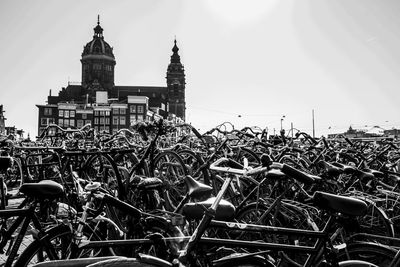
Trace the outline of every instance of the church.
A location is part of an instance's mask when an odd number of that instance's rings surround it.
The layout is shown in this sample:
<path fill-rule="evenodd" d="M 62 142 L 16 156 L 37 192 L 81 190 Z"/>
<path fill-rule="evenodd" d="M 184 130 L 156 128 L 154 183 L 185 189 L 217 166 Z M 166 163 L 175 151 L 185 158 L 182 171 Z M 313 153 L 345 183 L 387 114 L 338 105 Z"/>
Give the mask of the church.
<path fill-rule="evenodd" d="M 39 110 L 38 129 L 39 134 L 50 124 L 56 124 L 64 128 L 79 128 L 90 123 L 95 130 L 113 133 L 123 128 L 128 128 L 139 121 L 148 121 L 156 117 L 181 121 L 185 121 L 185 77 L 184 68 L 178 53 L 179 49 L 175 38 L 171 58 L 166 73 L 166 86 L 123 86 L 115 85 L 114 78 L 114 73 L 116 62 L 113 52 L 113 48 L 104 40 L 103 29 L 100 25 L 99 16 L 94 31 L 93 39 L 86 44 L 81 55 L 82 75 L 80 84 L 69 84 L 54 96 L 50 92 L 45 105 L 37 105 Z"/>

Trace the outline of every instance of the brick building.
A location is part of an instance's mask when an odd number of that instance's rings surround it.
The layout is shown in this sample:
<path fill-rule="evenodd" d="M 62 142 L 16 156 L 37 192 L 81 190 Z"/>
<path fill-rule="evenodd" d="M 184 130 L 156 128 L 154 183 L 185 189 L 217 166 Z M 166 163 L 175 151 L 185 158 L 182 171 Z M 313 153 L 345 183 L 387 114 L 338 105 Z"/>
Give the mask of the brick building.
<path fill-rule="evenodd" d="M 155 116 L 166 118 L 171 116 L 185 120 L 185 78 L 184 67 L 180 60 L 179 49 L 175 39 L 170 61 L 166 73 L 166 86 L 123 86 L 115 85 L 114 78 L 114 73 L 116 62 L 113 52 L 113 48 L 104 40 L 103 31 L 99 19 L 94 30 L 93 39 L 85 45 L 81 55 L 82 75 L 81 84 L 70 84 L 66 87 L 61 89 L 56 96 L 51 95 L 51 90 L 47 99 L 47 104 L 42 104 L 35 105 L 39 108 L 38 129 L 39 134 L 50 124 L 54 123 L 65 128 L 81 127 L 89 122 L 96 130 L 114 132 L 122 128 L 128 128 L 138 121 L 144 121 Z"/>

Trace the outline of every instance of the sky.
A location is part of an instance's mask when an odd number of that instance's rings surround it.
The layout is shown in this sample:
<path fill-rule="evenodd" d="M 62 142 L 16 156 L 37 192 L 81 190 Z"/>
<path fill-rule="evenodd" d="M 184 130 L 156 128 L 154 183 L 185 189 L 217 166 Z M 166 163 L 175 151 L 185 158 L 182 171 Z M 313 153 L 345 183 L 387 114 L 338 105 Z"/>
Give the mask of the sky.
<path fill-rule="evenodd" d="M 227 120 L 239 128 L 246 126 L 268 127 L 269 132 L 279 131 L 281 126 L 287 130 L 292 126 L 311 134 L 313 129 L 313 111 L 315 136 L 346 131 L 349 127 L 366 128 L 377 126 L 387 129 L 400 126 L 400 0 L 201 0 L 197 1 L 179 0 L 121 0 L 117 1 L 95 0 L 37 0 L 33 1 L 0 0 L 0 104 L 4 105 L 7 126 L 16 126 L 32 136 L 37 136 L 38 110 L 35 104 L 45 104 L 51 88 L 53 96 L 70 82 L 81 82 L 81 55 L 84 45 L 91 41 L 98 14 L 105 39 L 113 48 L 116 60 L 115 73 L 115 84 L 137 86 L 166 86 L 166 73 L 175 36 L 186 75 L 186 120 L 203 132 Z"/>

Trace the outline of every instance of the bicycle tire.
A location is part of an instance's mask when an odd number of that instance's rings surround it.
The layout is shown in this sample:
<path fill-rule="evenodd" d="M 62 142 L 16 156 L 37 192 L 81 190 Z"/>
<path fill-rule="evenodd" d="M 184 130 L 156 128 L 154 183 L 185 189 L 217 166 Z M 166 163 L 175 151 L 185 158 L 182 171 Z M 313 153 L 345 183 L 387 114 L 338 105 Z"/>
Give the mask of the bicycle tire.
<path fill-rule="evenodd" d="M 87 176 L 88 180 L 92 180 L 98 181 L 106 185 L 105 189 L 106 187 L 112 194 L 116 196 L 121 200 L 125 200 L 127 196 L 125 190 L 125 188 L 123 184 L 121 175 L 116 164 L 111 156 L 107 154 L 102 153 L 98 153 L 91 156 L 87 159 L 84 165 L 83 169 L 83 173 Z"/>
<path fill-rule="evenodd" d="M 243 209 L 238 212 L 235 218 L 237 221 L 246 223 L 272 226 L 293 228 L 307 230 L 311 230 L 315 231 L 319 229 L 317 226 L 309 216 L 307 212 L 302 213 L 302 208 L 295 208 L 295 205 L 282 202 L 277 212 L 274 210 L 278 207 L 273 208 L 270 213 L 266 214 L 265 213 L 270 207 L 270 203 L 255 203 L 253 202 L 244 207 Z M 272 234 L 268 234 L 257 232 L 251 233 L 239 233 L 239 238 L 247 240 L 258 240 L 262 242 L 266 242 L 283 244 L 314 245 L 315 239 L 299 236 L 278 235 Z M 289 261 L 298 263 L 300 266 L 306 261 L 306 254 L 298 253 L 288 252 L 283 252 L 281 256 Z M 238 236 L 238 232 L 236 231 L 231 233 L 231 236 Z M 263 221 L 260 221 L 262 215 L 264 215 Z"/>
<path fill-rule="evenodd" d="M 208 170 L 208 168 L 204 168 L 201 170 L 199 170 L 199 167 L 203 166 L 205 162 L 203 158 L 193 151 L 188 149 L 178 150 L 177 152 L 184 162 L 188 170 L 188 174 L 193 176 L 196 180 L 199 180 L 208 185 L 210 184 L 210 176 Z M 197 175 L 193 175 L 196 174 L 197 172 Z"/>
<path fill-rule="evenodd" d="M 119 259 L 111 259 L 98 262 L 89 265 L 86 267 L 137 267 L 147 267 L 166 266 L 164 265 L 160 265 L 156 264 L 146 263 L 138 259 L 134 258 L 123 258 Z"/>
<path fill-rule="evenodd" d="M 154 170 L 150 170 L 155 174 L 155 176 L 163 180 L 165 188 L 164 193 L 165 195 L 164 200 L 169 202 L 166 206 L 175 209 L 182 199 L 186 194 L 187 190 L 186 185 L 184 181 L 184 177 L 189 173 L 183 161 L 177 153 L 172 151 L 163 151 L 156 156 L 154 160 Z"/>
<path fill-rule="evenodd" d="M 132 168 L 137 164 L 139 163 L 139 159 L 136 155 L 136 154 L 129 152 L 131 153 L 122 152 L 124 153 L 117 153 L 113 158 L 117 165 L 120 166 L 124 167 L 129 171 L 130 175 L 131 176 L 136 174 L 137 175 L 148 177 L 150 176 L 149 170 L 147 164 L 143 164 L 143 167 L 139 168 L 136 168 L 134 172 L 133 172 Z"/>
<path fill-rule="evenodd" d="M 349 260 L 347 261 L 339 262 L 339 267 L 379 267 L 376 265 L 365 261 L 361 261 Z"/>
<path fill-rule="evenodd" d="M 250 167 L 254 167 L 259 165 L 261 164 L 260 157 L 252 150 L 248 148 L 244 147 L 238 147 L 234 157 L 233 159 L 238 162 L 242 164 L 245 157 L 248 161 Z"/>
<path fill-rule="evenodd" d="M 68 257 L 69 249 L 68 251 L 69 246 L 66 246 L 68 242 L 71 243 L 73 233 L 70 228 L 66 225 L 58 225 L 46 231 L 42 238 L 34 240 L 22 253 L 16 261 L 15 266 L 21 267 L 28 266 L 41 262 L 46 261 L 44 253 L 45 253 L 49 256 L 48 260 L 55 260 L 64 259 Z M 47 253 L 50 251 L 56 251 L 58 258 L 54 258 Z M 63 240 L 57 240 L 58 238 L 65 239 Z M 59 248 L 62 250 L 57 250 Z"/>
<path fill-rule="evenodd" d="M 5 178 L 5 182 L 8 191 L 17 190 L 21 187 L 20 186 L 24 183 L 24 178 L 22 170 L 21 160 L 19 158 L 13 157 L 13 164 L 10 168 Z"/>
<path fill-rule="evenodd" d="M 367 198 L 354 196 L 354 197 L 362 200 L 367 203 L 368 206 L 366 214 L 357 218 L 357 220 L 360 226 L 360 233 L 366 233 L 390 237 L 395 237 L 395 233 L 393 225 L 391 221 L 388 217 L 384 210 L 376 205 L 375 202 Z M 390 244 L 390 241 L 385 243 Z M 370 239 L 366 241 L 371 241 Z M 382 240 L 379 241 L 382 242 Z"/>
<path fill-rule="evenodd" d="M 349 244 L 347 244 L 346 248 L 340 250 L 337 255 L 339 261 L 352 260 L 362 260 L 367 261 L 371 263 L 376 264 L 381 267 L 389 266 L 396 254 L 396 250 L 387 246 L 375 243 L 369 242 L 356 242 Z"/>

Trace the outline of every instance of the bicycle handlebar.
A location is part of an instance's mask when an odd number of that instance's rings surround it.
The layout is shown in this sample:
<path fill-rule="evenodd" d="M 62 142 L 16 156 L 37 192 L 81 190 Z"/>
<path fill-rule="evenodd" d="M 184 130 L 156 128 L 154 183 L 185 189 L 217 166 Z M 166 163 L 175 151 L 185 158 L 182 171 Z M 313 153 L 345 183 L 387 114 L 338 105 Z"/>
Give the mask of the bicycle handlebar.
<path fill-rule="evenodd" d="M 285 174 L 301 182 L 307 184 L 311 184 L 316 180 L 311 176 L 306 173 L 296 169 L 287 164 L 275 162 L 271 163 L 269 166 L 261 167 L 257 167 L 253 169 L 248 170 L 244 169 L 240 169 L 229 166 L 230 167 L 220 167 L 219 165 L 224 164 L 222 163 L 232 164 L 233 160 L 226 158 L 221 158 L 216 161 L 210 165 L 210 169 L 216 171 L 246 176 L 256 175 L 262 173 L 268 172 L 272 168 L 281 170 Z"/>

